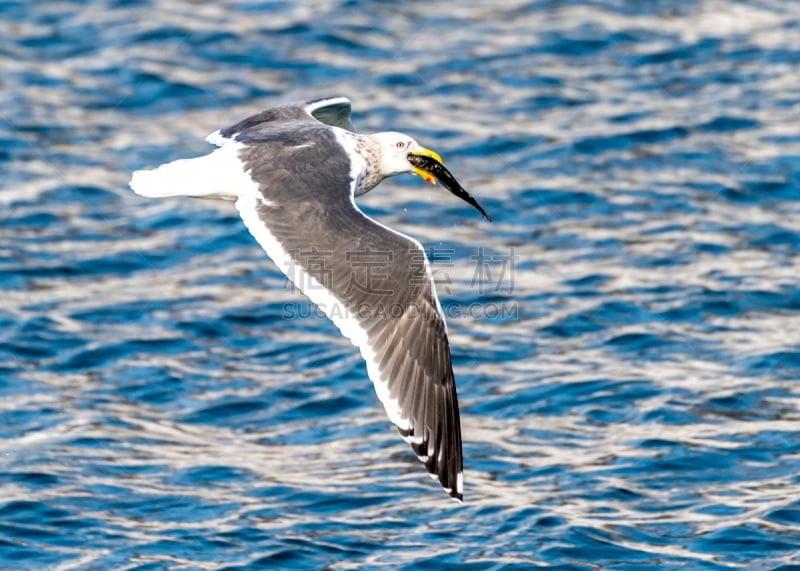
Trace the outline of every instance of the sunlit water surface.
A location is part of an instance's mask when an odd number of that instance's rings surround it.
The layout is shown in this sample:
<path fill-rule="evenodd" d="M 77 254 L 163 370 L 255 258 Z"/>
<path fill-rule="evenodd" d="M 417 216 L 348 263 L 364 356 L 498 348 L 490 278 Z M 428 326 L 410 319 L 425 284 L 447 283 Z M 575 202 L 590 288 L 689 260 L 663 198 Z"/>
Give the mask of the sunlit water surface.
<path fill-rule="evenodd" d="M 365 569 L 800 569 L 800 286 L 800 4 L 775 1 L 376 2 L 1 2 L 0 24 L 0 569 Z M 449 321 L 464 433 L 465 504 L 452 503 L 430 479 L 385 418 L 356 350 L 294 290 L 255 244 L 230 204 L 187 199 L 149 200 L 133 195 L 126 186 L 130 171 L 209 151 L 204 136 L 268 105 L 329 94 L 349 95 L 361 131 L 404 130 L 436 150 L 496 220 L 490 225 L 459 200 L 410 176 L 389 180 L 361 201 L 364 211 L 426 244 Z"/>

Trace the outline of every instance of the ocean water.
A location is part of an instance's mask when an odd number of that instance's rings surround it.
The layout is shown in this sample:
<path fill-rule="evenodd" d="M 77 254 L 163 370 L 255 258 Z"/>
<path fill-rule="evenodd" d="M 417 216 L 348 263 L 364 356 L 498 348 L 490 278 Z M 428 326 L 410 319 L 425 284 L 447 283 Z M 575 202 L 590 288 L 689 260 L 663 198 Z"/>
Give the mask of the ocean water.
<path fill-rule="evenodd" d="M 781 0 L 449 2 L 63 1 L 9 1 L 0 8 L 0 569 L 175 570 L 316 569 L 796 570 L 800 563 L 800 4 Z M 409 176 L 388 180 L 360 201 L 366 213 L 420 240 L 427 248 L 449 323 L 464 435 L 465 504 L 453 503 L 428 476 L 388 422 L 356 350 L 280 274 L 247 232 L 230 204 L 188 199 L 145 200 L 127 189 L 130 171 L 208 152 L 205 135 L 272 104 L 326 95 L 352 98 L 355 124 L 361 131 L 403 130 L 435 150 L 495 219 L 491 225 L 454 196 Z"/>

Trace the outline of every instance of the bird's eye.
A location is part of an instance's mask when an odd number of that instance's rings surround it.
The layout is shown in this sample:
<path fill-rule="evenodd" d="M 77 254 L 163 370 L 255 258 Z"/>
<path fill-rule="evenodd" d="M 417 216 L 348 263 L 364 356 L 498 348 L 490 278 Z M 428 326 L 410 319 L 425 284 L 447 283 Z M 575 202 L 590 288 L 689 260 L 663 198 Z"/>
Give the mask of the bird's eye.
<path fill-rule="evenodd" d="M 401 141 L 399 141 L 396 143 L 396 147 L 399 149 L 401 149 L 405 147 L 405 143 Z"/>

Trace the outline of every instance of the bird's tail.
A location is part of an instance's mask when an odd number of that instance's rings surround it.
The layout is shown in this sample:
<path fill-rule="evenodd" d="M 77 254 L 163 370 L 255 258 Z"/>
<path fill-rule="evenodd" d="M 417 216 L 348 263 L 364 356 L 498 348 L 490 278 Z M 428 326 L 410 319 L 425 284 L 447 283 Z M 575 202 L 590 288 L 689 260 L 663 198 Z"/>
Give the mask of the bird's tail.
<path fill-rule="evenodd" d="M 242 177 L 241 163 L 237 160 L 235 145 L 226 145 L 207 155 L 195 158 L 177 160 L 160 166 L 151 170 L 141 170 L 135 171 L 129 184 L 132 190 L 141 196 L 156 197 L 185 196 L 234 200 L 239 196 L 234 182 Z"/>

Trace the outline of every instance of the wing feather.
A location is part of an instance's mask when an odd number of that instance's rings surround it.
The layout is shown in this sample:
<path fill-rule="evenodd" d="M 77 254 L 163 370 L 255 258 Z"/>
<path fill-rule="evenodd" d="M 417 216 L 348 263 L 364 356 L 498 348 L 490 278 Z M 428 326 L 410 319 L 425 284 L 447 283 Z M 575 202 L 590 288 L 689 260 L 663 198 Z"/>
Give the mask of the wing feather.
<path fill-rule="evenodd" d="M 247 228 L 279 268 L 316 304 L 323 310 L 348 339 L 358 347 L 367 364 L 368 374 L 388 415 L 432 475 L 454 499 L 462 500 L 462 456 L 459 411 L 446 328 L 427 259 L 419 242 L 386 227 L 363 214 L 353 202 L 353 184 L 348 157 L 333 140 L 326 140 L 327 129 L 318 134 L 316 147 L 302 150 L 310 156 L 274 156 L 289 152 L 283 147 L 270 147 L 268 143 L 247 145 L 240 155 L 258 190 L 241 196 L 235 204 Z M 386 260 L 372 276 L 372 283 L 362 284 L 364 267 L 358 263 L 361 253 Z M 281 171 L 264 167 L 267 156 L 281 166 Z M 314 160 L 315 169 L 303 168 L 299 161 Z M 422 263 L 425 280 L 416 279 L 420 269 L 414 266 Z"/>
<path fill-rule="evenodd" d="M 300 102 L 296 102 L 269 108 L 246 118 L 228 127 L 215 131 L 206 137 L 206 141 L 217 146 L 222 146 L 226 143 L 236 139 L 239 134 L 250 129 L 267 124 L 279 124 L 293 121 L 302 122 L 321 123 L 327 125 L 340 127 L 349 131 L 354 131 L 351 119 L 351 101 L 345 97 L 328 97 Z"/>

